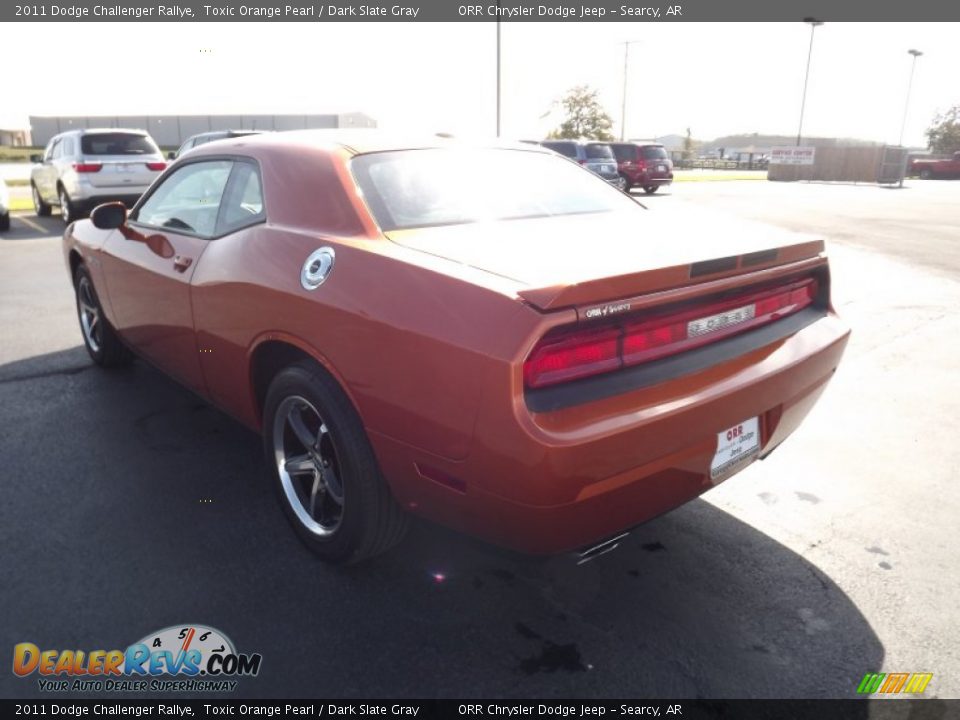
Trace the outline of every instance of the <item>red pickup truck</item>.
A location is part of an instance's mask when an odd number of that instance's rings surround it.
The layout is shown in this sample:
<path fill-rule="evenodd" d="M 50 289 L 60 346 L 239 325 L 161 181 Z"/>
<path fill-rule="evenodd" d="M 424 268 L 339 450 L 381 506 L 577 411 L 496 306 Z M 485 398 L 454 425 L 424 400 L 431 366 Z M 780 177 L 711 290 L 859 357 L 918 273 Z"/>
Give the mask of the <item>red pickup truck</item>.
<path fill-rule="evenodd" d="M 942 159 L 917 159 L 912 161 L 910 167 L 910 175 L 919 175 L 923 179 L 938 177 L 944 178 L 947 177 L 960 177 L 960 150 L 953 154 L 952 158 Z"/>

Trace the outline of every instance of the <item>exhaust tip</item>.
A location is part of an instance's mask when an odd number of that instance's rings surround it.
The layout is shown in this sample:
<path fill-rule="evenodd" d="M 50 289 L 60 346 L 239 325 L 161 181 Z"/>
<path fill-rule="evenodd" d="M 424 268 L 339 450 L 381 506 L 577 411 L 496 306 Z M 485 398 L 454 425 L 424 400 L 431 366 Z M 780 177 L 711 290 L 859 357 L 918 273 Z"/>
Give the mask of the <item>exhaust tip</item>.
<path fill-rule="evenodd" d="M 582 565 L 595 559 L 611 552 L 617 548 L 622 540 L 628 536 L 631 532 L 627 531 L 614 536 L 592 546 L 590 546 L 576 553 L 575 556 L 577 566 Z"/>

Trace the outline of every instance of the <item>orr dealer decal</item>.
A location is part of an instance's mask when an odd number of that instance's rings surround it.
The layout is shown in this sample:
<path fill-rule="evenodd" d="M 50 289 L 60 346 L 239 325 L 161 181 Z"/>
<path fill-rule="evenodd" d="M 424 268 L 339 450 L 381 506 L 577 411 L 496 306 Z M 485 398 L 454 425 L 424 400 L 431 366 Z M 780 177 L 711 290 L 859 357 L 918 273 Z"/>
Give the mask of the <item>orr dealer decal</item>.
<path fill-rule="evenodd" d="M 259 672 L 263 656 L 257 653 L 247 654 L 237 652 L 232 642 L 221 631 L 202 625 L 169 626 L 123 649 L 100 650 L 44 649 L 30 641 L 14 645 L 13 673 L 22 679 L 37 674 L 40 692 L 97 692 L 234 691 L 240 677 L 255 677 Z"/>

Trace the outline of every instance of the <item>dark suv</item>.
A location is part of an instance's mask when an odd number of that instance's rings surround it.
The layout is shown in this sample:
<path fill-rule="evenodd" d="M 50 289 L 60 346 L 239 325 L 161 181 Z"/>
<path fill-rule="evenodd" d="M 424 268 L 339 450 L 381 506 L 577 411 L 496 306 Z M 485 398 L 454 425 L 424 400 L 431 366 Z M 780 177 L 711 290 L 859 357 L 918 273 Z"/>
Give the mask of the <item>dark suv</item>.
<path fill-rule="evenodd" d="M 547 140 L 540 143 L 543 147 L 550 149 L 575 161 L 620 189 L 625 190 L 625 183 L 617 168 L 617 161 L 609 143 L 588 141 L 556 140 Z"/>
<path fill-rule="evenodd" d="M 617 160 L 619 173 L 625 182 L 627 193 L 632 187 L 639 186 L 648 194 L 654 194 L 659 187 L 671 184 L 673 180 L 672 163 L 663 145 L 619 142 L 610 144 Z"/>

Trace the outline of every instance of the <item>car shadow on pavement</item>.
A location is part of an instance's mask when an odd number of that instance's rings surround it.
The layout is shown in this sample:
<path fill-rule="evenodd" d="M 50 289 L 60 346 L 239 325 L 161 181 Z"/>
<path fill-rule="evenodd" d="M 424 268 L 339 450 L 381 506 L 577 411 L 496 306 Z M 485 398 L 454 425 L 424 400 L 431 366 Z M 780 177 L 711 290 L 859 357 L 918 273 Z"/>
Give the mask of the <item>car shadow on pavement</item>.
<path fill-rule="evenodd" d="M 647 194 L 640 189 L 634 189 L 629 192 L 630 197 L 643 203 L 647 201 L 655 201 L 661 198 L 669 197 L 675 193 L 670 189 L 661 188 L 655 193 L 651 194 Z"/>
<path fill-rule="evenodd" d="M 240 651 L 264 656 L 259 676 L 242 679 L 233 697 L 373 698 L 377 697 L 562 698 L 853 697 L 864 672 L 881 670 L 884 648 L 859 610 L 836 584 L 805 558 L 701 499 L 642 526 L 617 551 L 579 567 L 566 556 L 543 560 L 520 558 L 423 522 L 395 550 L 358 567 L 330 568 L 313 557 L 291 532 L 266 480 L 258 437 L 141 362 L 111 373 L 89 365 L 82 347 L 0 366 L 0 455 L 6 480 L 0 522 L 5 582 L 0 585 L 0 649 L 28 641 L 46 648 L 121 649 L 156 630 L 176 624 L 204 623 L 225 632 Z M 0 672 L 0 697 L 40 697 L 36 678 L 18 678 Z"/>
<path fill-rule="evenodd" d="M 51 216 L 39 217 L 34 214 L 12 213 L 10 229 L 6 231 L 0 232 L 0 241 L 34 239 L 39 237 L 60 236 L 64 233 L 65 225 L 57 212 Z"/>

